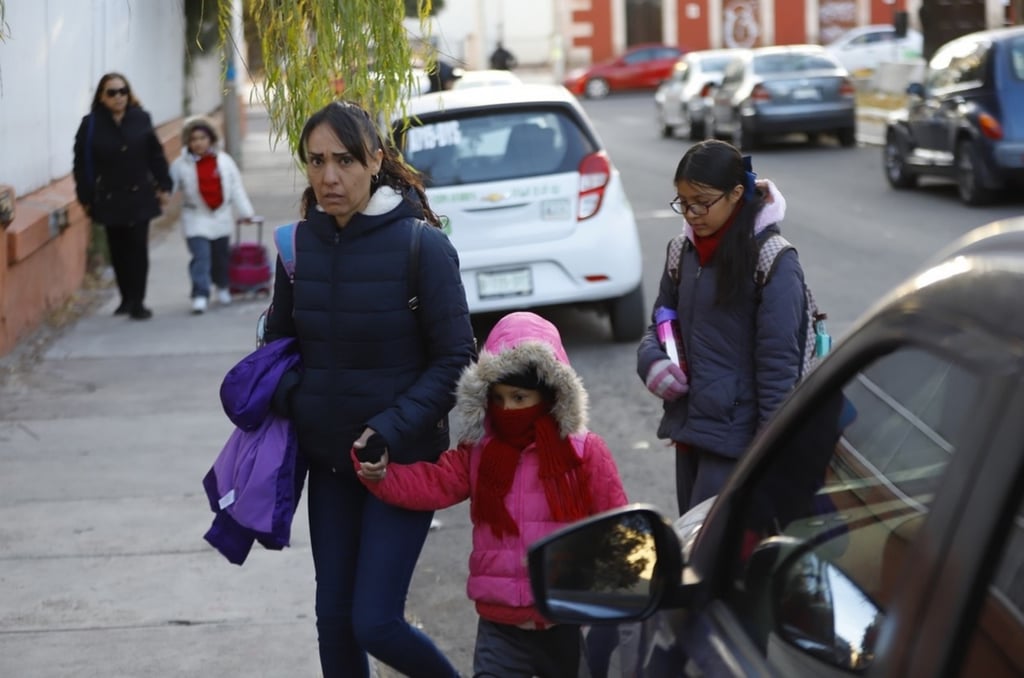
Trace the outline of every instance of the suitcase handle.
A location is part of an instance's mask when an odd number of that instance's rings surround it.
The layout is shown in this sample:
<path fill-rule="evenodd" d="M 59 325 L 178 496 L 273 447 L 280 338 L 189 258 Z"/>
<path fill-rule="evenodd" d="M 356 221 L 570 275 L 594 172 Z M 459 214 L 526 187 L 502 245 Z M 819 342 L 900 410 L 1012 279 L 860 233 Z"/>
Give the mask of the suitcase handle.
<path fill-rule="evenodd" d="M 241 224 L 254 224 L 258 226 L 258 242 L 262 244 L 263 238 L 262 234 L 263 232 L 264 217 L 259 215 L 255 215 L 249 218 L 236 220 L 235 239 L 236 243 L 241 242 Z"/>

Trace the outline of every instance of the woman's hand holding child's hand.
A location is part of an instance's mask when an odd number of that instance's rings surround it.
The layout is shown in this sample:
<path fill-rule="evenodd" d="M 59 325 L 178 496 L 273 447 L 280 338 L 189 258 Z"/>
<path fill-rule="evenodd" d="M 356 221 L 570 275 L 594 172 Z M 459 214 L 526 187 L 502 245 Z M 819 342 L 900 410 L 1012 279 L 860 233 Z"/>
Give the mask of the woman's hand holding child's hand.
<path fill-rule="evenodd" d="M 384 438 L 368 427 L 353 445 L 351 452 L 353 459 L 358 465 L 357 475 L 371 481 L 377 482 L 385 478 L 388 461 L 387 446 Z"/>
<path fill-rule="evenodd" d="M 386 475 L 386 468 L 388 464 L 388 456 L 386 451 L 382 456 L 378 462 L 360 462 L 358 468 L 357 474 L 367 480 L 374 482 L 378 482 L 384 479 Z"/>
<path fill-rule="evenodd" d="M 652 364 L 645 381 L 646 387 L 655 395 L 667 401 L 676 401 L 689 391 L 688 380 L 686 375 L 679 366 L 668 359 L 657 360 Z"/>

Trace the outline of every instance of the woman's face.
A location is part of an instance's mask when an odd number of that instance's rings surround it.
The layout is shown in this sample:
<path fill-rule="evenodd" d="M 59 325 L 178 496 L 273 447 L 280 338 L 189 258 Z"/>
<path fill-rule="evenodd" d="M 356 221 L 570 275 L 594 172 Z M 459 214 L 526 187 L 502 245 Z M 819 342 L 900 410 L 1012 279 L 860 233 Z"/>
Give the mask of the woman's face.
<path fill-rule="evenodd" d="M 714 187 L 685 180 L 676 183 L 677 194 L 684 210 L 684 216 L 691 226 L 697 236 L 704 237 L 712 235 L 722 228 L 731 216 L 743 193 L 743 187 L 738 185 L 728 192 L 724 192 Z"/>
<path fill-rule="evenodd" d="M 320 207 L 328 214 L 334 217 L 339 226 L 345 226 L 354 214 L 364 209 L 369 201 L 371 186 L 371 177 L 380 170 L 383 154 L 380 149 L 370 155 L 368 166 L 363 166 L 342 143 L 328 124 L 324 123 L 313 128 L 306 141 L 307 176 Z"/>
<path fill-rule="evenodd" d="M 101 93 L 101 101 L 114 115 L 123 114 L 127 108 L 129 100 L 129 90 L 127 84 L 123 79 L 116 77 L 112 77 L 104 83 Z"/>
<path fill-rule="evenodd" d="M 211 146 L 211 139 L 208 133 L 202 129 L 195 129 L 190 134 L 188 144 L 189 151 L 198 156 L 205 155 L 209 150 Z"/>

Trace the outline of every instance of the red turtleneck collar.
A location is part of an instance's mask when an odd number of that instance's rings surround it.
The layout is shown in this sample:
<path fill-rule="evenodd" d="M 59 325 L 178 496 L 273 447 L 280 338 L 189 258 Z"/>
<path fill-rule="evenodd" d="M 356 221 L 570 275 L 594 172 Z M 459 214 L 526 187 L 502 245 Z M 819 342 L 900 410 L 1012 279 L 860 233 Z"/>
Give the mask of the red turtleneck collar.
<path fill-rule="evenodd" d="M 733 211 L 725 223 L 713 234 L 706 236 L 700 236 L 693 232 L 693 243 L 698 255 L 701 266 L 705 266 L 712 258 L 716 251 L 724 235 L 734 222 L 743 204 L 742 198 L 737 204 Z"/>

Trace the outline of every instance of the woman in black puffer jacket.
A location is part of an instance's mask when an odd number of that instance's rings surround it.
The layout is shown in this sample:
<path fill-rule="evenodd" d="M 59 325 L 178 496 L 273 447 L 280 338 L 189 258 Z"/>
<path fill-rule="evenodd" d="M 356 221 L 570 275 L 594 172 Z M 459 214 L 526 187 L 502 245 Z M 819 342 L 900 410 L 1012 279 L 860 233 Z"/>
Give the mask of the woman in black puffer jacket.
<path fill-rule="evenodd" d="M 413 570 L 429 529 L 432 513 L 393 508 L 370 495 L 355 476 L 349 456 L 352 447 L 385 447 L 393 461 L 435 460 L 449 445 L 447 415 L 454 403 L 454 385 L 474 355 L 474 341 L 457 255 L 430 208 L 419 177 L 401 161 L 395 149 L 383 141 L 367 111 L 354 104 L 336 101 L 313 115 L 301 133 L 299 155 L 310 181 L 302 200 L 302 219 L 294 228 L 294 264 L 291 276 L 279 257 L 272 305 L 268 313 L 266 338 L 298 337 L 303 369 L 283 377 L 275 395 L 275 410 L 293 419 L 301 452 L 310 463 L 308 501 L 312 549 L 317 581 L 316 608 L 323 676 L 369 676 L 367 653 L 408 676 L 455 677 L 456 671 L 425 635 L 404 620 L 404 605 Z M 419 231 L 418 280 L 410 281 L 410 244 Z M 411 289 L 419 296 L 419 309 L 410 308 Z"/>
<path fill-rule="evenodd" d="M 110 259 L 121 296 L 115 315 L 127 314 L 135 320 L 146 320 L 153 314 L 144 304 L 149 265 L 148 242 L 150 221 L 160 214 L 172 185 L 167 161 L 149 115 L 134 95 L 126 78 L 118 73 L 108 73 L 100 78 L 89 114 L 83 118 L 75 138 L 73 167 L 77 198 L 93 221 L 106 228 Z"/>

